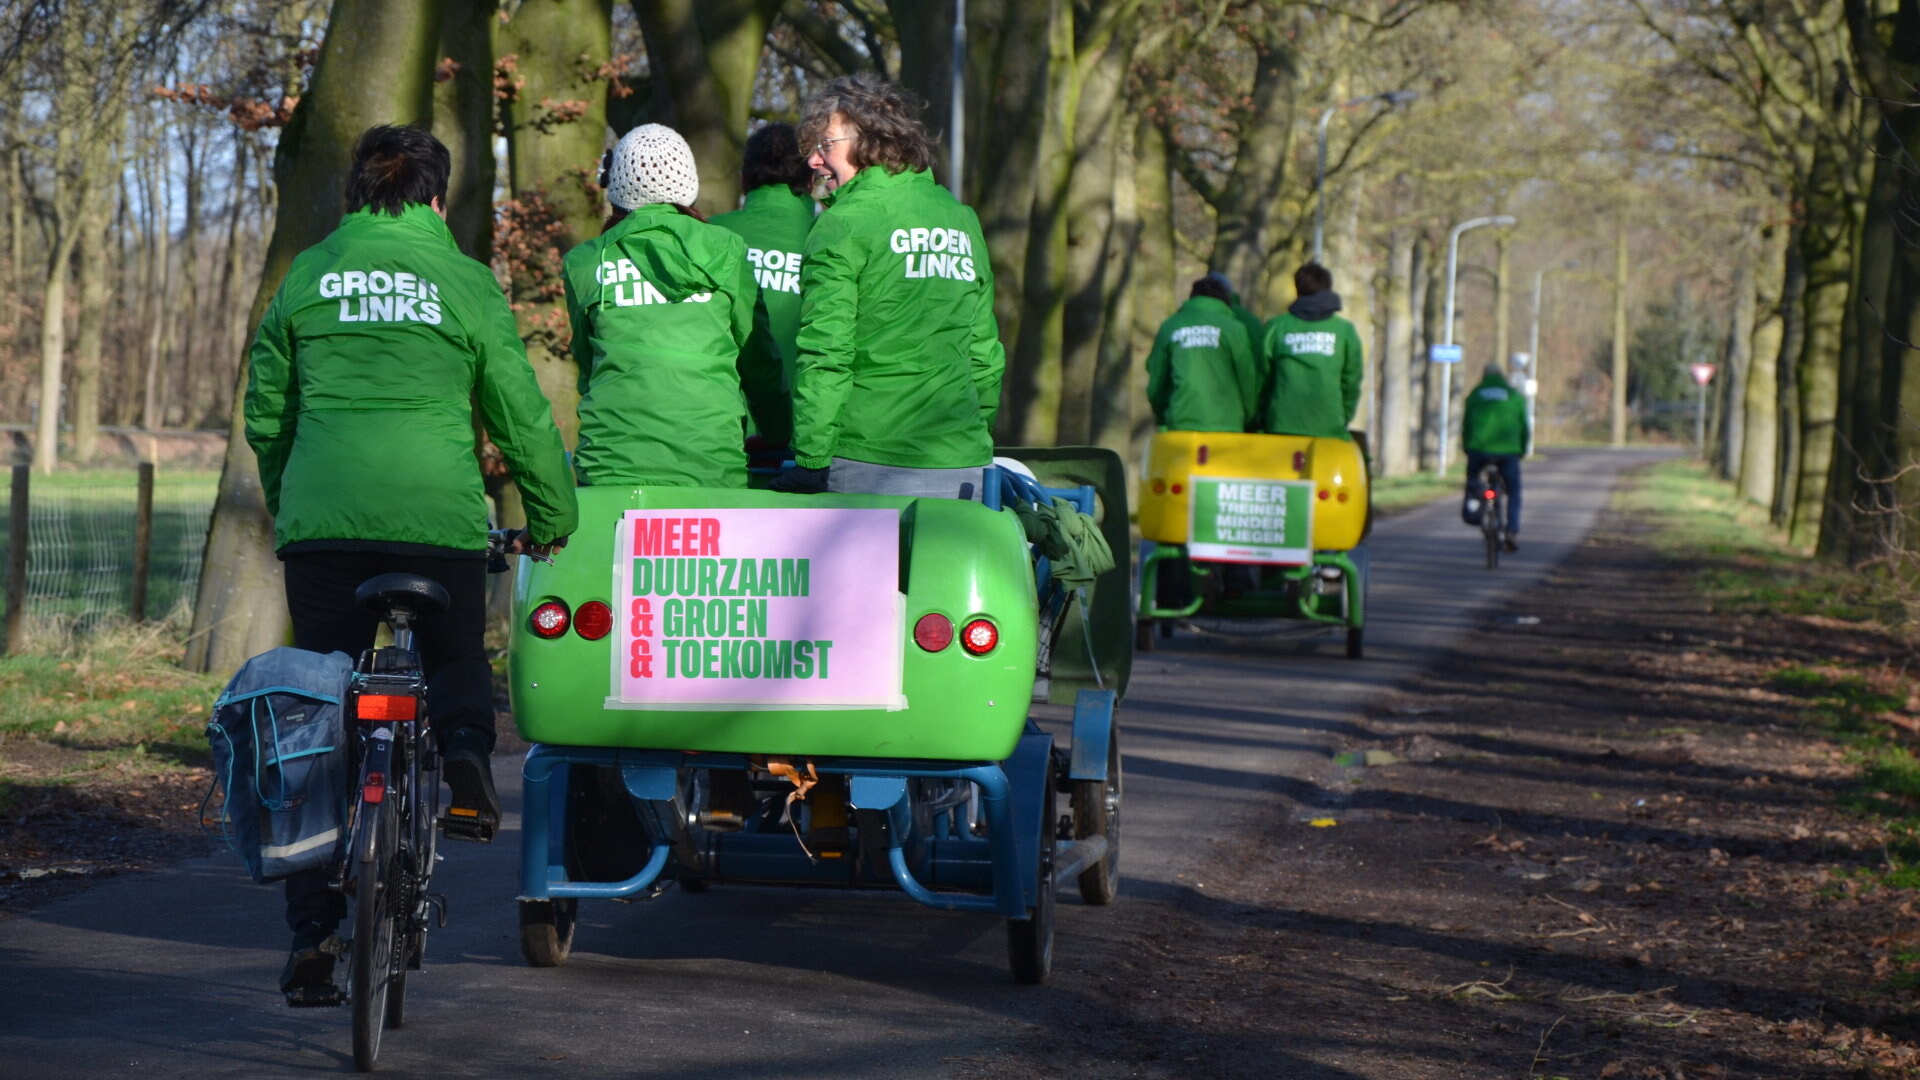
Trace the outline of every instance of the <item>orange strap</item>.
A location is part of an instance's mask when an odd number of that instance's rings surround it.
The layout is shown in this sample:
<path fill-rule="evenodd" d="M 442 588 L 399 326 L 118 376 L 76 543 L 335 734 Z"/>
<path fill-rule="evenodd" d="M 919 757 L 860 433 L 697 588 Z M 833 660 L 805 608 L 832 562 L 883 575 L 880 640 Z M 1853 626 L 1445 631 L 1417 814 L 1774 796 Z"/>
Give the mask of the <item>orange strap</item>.
<path fill-rule="evenodd" d="M 794 791 L 787 796 L 788 804 L 804 800 L 811 789 L 819 783 L 820 779 L 811 762 L 797 764 L 787 758 L 771 757 L 764 761 L 764 769 L 773 776 L 787 780 L 794 785 Z"/>

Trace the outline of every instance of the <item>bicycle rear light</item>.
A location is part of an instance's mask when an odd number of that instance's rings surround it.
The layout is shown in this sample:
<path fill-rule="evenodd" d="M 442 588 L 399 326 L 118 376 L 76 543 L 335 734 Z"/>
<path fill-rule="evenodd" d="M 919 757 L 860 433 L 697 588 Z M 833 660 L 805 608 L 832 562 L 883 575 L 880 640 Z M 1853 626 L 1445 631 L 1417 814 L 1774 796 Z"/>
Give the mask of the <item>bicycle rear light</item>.
<path fill-rule="evenodd" d="M 1489 501 L 1490 501 L 1496 498 L 1496 491 L 1489 489 L 1484 492 L 1484 498 Z"/>
<path fill-rule="evenodd" d="M 529 615 L 529 629 L 538 637 L 545 639 L 554 639 L 564 634 L 571 620 L 569 610 L 565 604 L 557 600 L 550 600 L 538 605 Z"/>
<path fill-rule="evenodd" d="M 376 772 L 368 774 L 363 787 L 362 796 L 364 802 L 371 803 L 379 803 L 383 801 L 386 782 L 385 774 Z"/>
<path fill-rule="evenodd" d="M 950 620 L 944 615 L 937 613 L 924 614 L 916 623 L 913 632 L 914 642 L 927 652 L 940 652 L 950 645 L 954 637 L 954 629 Z"/>
<path fill-rule="evenodd" d="M 418 700 L 413 695 L 363 694 L 356 699 L 355 714 L 358 719 L 365 721 L 412 721 L 417 718 Z"/>
<path fill-rule="evenodd" d="M 975 619 L 967 624 L 962 633 L 962 643 L 965 650 L 975 656 L 983 655 L 993 650 L 998 640 L 997 628 L 987 619 Z"/>
<path fill-rule="evenodd" d="M 575 632 L 585 640 L 598 640 L 610 633 L 613 623 L 612 612 L 608 605 L 599 601 L 589 601 L 580 605 L 574 613 L 573 623 Z"/>

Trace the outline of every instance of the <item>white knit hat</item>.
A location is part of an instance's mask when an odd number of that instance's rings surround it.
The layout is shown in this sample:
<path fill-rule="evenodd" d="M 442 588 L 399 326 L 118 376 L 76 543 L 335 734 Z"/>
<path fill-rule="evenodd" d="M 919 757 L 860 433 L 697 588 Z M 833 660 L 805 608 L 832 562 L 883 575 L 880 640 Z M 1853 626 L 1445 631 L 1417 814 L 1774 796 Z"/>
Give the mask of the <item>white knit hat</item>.
<path fill-rule="evenodd" d="M 613 151 L 609 170 L 608 197 L 613 206 L 629 210 L 652 204 L 664 203 L 691 206 L 698 198 L 699 184 L 696 164 L 689 145 L 676 130 L 661 124 L 646 124 L 633 129 L 620 139 Z"/>

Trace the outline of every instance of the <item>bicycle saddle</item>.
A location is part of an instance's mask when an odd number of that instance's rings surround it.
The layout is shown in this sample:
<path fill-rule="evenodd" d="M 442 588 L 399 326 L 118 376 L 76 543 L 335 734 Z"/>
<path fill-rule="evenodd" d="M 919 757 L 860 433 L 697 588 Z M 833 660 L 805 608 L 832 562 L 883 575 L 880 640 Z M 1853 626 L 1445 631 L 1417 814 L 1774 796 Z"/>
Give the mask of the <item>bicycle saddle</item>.
<path fill-rule="evenodd" d="M 356 601 L 361 607 L 383 615 L 393 608 L 404 607 L 416 614 L 436 614 L 446 611 L 451 601 L 446 589 L 437 582 L 419 575 L 403 573 L 386 573 L 366 580 L 356 589 Z"/>

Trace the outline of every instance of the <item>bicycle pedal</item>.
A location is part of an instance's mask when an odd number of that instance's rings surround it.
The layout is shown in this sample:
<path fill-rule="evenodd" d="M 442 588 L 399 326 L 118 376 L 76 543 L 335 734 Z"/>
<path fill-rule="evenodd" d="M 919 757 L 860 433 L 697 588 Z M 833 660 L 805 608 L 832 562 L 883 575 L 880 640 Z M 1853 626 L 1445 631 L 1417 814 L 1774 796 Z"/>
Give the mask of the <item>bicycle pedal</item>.
<path fill-rule="evenodd" d="M 336 985 L 309 987 L 285 992 L 286 1005 L 295 1008 L 310 1008 L 337 1007 L 346 1003 L 346 993 Z"/>
<path fill-rule="evenodd" d="M 498 824 L 495 819 L 476 810 L 461 808 L 450 808 L 440 819 L 439 823 L 445 835 L 450 838 L 490 844 L 494 838 Z"/>

